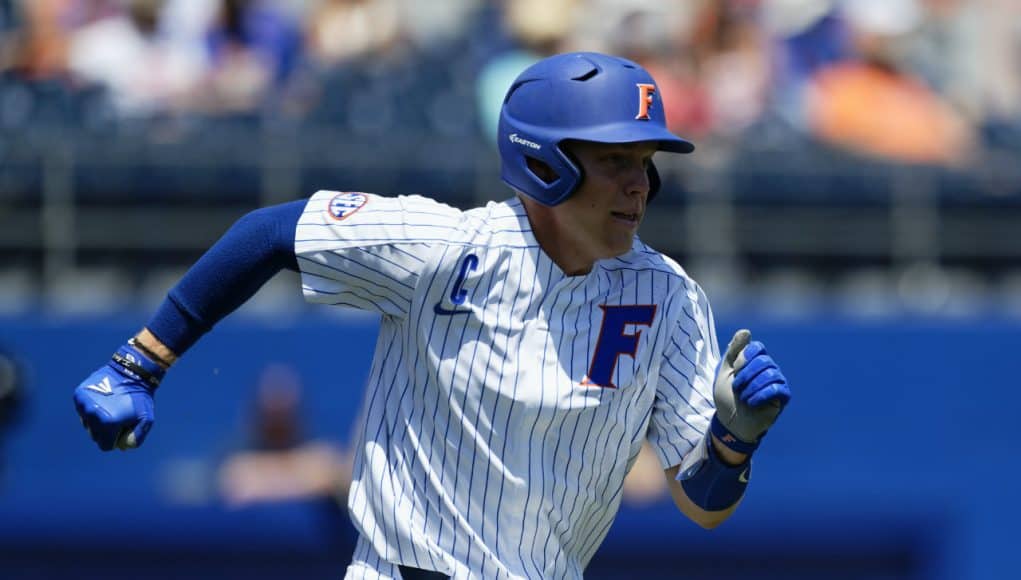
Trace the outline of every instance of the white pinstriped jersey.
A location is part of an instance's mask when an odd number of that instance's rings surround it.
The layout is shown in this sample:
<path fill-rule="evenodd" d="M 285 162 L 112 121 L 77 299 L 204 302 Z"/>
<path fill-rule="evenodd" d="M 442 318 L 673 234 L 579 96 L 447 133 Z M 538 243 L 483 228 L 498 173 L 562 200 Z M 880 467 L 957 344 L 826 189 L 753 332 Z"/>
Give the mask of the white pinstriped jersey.
<path fill-rule="evenodd" d="M 434 570 L 459 578 L 578 578 L 607 532 L 619 505 L 623 480 L 647 437 L 664 468 L 676 465 L 703 436 L 712 413 L 711 384 L 719 352 L 710 308 L 703 292 L 677 264 L 636 240 L 630 253 L 598 262 L 587 275 L 566 276 L 537 244 L 520 200 L 514 199 L 464 212 L 419 196 L 388 198 L 369 194 L 320 191 L 310 199 L 297 227 L 296 248 L 305 296 L 312 302 L 352 306 L 382 313 L 383 319 L 366 393 L 349 509 L 361 537 L 347 578 L 399 577 L 393 563 Z"/>

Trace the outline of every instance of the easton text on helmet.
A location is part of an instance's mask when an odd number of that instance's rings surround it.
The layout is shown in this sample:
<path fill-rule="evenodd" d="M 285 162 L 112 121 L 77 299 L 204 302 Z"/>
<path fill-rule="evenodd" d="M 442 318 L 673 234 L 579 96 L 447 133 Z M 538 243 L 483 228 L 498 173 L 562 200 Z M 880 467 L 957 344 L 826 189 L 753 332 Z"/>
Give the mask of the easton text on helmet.
<path fill-rule="evenodd" d="M 517 133 L 513 133 L 509 135 L 509 139 L 511 142 L 525 146 L 535 150 L 541 149 L 541 145 L 535 142 L 519 137 Z"/>

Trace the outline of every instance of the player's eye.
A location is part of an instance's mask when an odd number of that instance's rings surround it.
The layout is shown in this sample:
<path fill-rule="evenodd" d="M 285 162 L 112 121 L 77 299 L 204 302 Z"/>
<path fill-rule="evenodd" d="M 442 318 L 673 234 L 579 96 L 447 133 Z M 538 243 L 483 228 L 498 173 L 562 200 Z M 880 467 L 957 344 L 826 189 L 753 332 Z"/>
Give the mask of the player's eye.
<path fill-rule="evenodd" d="M 608 154 L 603 159 L 604 164 L 615 169 L 626 169 L 631 162 L 631 160 L 628 156 L 621 154 Z"/>

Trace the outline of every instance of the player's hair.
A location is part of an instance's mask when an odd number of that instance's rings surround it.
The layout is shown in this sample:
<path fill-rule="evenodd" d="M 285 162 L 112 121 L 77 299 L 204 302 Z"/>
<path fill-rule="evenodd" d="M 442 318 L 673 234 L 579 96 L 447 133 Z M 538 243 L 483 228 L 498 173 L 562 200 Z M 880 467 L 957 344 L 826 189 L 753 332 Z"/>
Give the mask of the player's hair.
<path fill-rule="evenodd" d="M 678 153 L 691 153 L 694 145 L 666 130 L 664 110 L 653 77 L 639 65 L 623 58 L 589 52 L 577 52 L 557 55 L 541 60 L 520 74 L 508 91 L 501 109 L 498 132 L 498 146 L 501 158 L 501 177 L 508 185 L 543 204 L 551 206 L 563 202 L 577 189 L 582 179 L 581 167 L 560 147 L 566 139 L 603 143 L 630 143 L 654 140 L 660 150 Z M 558 177 L 553 181 L 544 180 L 529 168 L 527 158 L 538 160 L 550 167 Z M 655 166 L 649 163 L 650 201 L 659 188 L 660 182 Z"/>

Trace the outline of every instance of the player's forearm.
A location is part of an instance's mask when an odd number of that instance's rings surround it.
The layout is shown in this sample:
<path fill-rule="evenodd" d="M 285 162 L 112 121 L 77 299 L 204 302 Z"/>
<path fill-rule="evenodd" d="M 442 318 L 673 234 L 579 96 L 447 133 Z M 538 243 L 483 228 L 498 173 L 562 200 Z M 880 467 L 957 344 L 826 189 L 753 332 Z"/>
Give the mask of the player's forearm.
<path fill-rule="evenodd" d="M 751 470 L 749 455 L 735 451 L 729 448 L 713 434 L 707 433 L 702 443 L 691 450 L 680 466 L 674 466 L 666 471 L 672 497 L 680 510 L 690 519 L 707 529 L 715 527 L 727 519 L 733 513 L 743 496 Z"/>
<path fill-rule="evenodd" d="M 706 529 L 713 529 L 729 518 L 734 512 L 740 503 L 740 499 L 725 509 L 714 511 L 707 510 L 699 506 L 689 497 L 680 483 L 676 479 L 680 466 L 675 466 L 665 471 L 668 484 L 673 501 L 680 511 L 691 520 Z"/>
<path fill-rule="evenodd" d="M 750 455 L 738 452 L 731 449 L 725 445 L 713 434 L 711 438 L 713 449 L 724 463 L 731 466 L 736 466 L 745 463 Z"/>
<path fill-rule="evenodd" d="M 305 205 L 304 199 L 254 211 L 239 219 L 192 267 L 172 290 L 146 326 L 156 343 L 176 357 L 181 355 L 218 322 L 239 307 L 258 291 L 273 275 L 285 268 L 297 270 L 294 248 L 294 236 L 298 220 Z"/>

